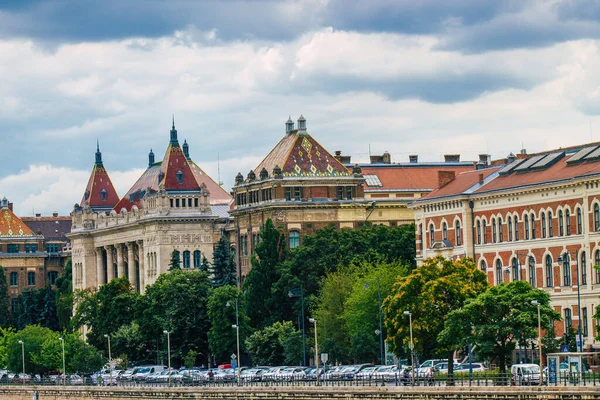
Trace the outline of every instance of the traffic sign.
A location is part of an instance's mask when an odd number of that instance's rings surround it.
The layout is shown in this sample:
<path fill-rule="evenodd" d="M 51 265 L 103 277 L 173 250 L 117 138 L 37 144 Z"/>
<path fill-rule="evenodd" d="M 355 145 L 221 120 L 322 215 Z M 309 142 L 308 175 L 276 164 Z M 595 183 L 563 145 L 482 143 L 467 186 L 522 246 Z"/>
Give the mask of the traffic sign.
<path fill-rule="evenodd" d="M 232 353 L 230 357 L 233 361 L 234 360 L 237 358 L 235 354 L 236 353 Z"/>
<path fill-rule="evenodd" d="M 564 352 L 569 352 L 569 348 L 568 345 L 564 344 L 566 345 L 562 345 L 561 351 Z"/>
<path fill-rule="evenodd" d="M 321 360 L 323 364 L 327 363 L 328 359 L 328 353 L 321 353 Z"/>

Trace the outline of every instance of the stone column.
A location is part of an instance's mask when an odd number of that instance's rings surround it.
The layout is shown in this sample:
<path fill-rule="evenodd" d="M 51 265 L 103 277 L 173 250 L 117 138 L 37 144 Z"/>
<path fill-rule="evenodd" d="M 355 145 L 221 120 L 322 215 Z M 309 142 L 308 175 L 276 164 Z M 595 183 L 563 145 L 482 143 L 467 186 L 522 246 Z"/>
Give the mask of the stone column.
<path fill-rule="evenodd" d="M 145 258 L 143 246 L 143 242 L 142 240 L 138 240 L 137 242 L 138 248 L 139 269 L 140 277 L 140 283 L 139 292 L 143 294 L 145 287 L 145 279 L 146 274 L 145 267 Z"/>
<path fill-rule="evenodd" d="M 140 289 L 137 286 L 137 284 L 135 262 L 134 250 L 135 242 L 127 242 L 128 256 L 128 274 L 129 280 L 132 286 L 136 291 Z"/>
<path fill-rule="evenodd" d="M 114 277 L 114 270 L 113 266 L 114 262 L 113 257 L 113 251 L 112 253 L 113 247 L 114 246 L 110 245 L 109 246 L 105 246 L 105 249 L 107 253 L 107 281 L 106 283 L 110 282 Z"/>
<path fill-rule="evenodd" d="M 97 288 L 99 289 L 101 285 L 105 284 L 104 279 L 104 268 L 102 248 L 97 248 L 95 249 L 96 253 L 96 268 Z"/>
<path fill-rule="evenodd" d="M 125 276 L 125 267 L 124 263 L 123 246 L 122 244 L 118 244 L 116 245 L 117 253 L 117 270 L 118 276 L 116 277 L 120 278 Z"/>

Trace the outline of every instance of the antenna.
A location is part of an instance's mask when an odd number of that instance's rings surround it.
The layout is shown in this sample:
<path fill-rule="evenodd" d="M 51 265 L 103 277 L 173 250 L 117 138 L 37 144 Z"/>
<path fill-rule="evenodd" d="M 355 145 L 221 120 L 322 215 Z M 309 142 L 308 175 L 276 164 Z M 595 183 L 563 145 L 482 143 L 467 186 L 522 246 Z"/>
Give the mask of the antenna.
<path fill-rule="evenodd" d="M 369 142 L 369 158 L 371 155 L 371 147 Z"/>
<path fill-rule="evenodd" d="M 223 186 L 223 182 L 221 181 L 220 174 L 220 155 L 218 152 L 217 157 L 218 155 L 218 184 L 221 186 Z"/>
<path fill-rule="evenodd" d="M 591 117 L 589 121 L 590 127 L 590 142 L 593 142 L 592 133 L 592 122 Z"/>

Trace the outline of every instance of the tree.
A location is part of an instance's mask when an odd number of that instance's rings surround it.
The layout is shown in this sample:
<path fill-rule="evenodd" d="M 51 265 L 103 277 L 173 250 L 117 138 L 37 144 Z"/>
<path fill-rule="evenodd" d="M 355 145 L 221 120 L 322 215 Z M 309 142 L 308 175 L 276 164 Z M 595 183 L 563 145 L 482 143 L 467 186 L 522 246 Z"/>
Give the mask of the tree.
<path fill-rule="evenodd" d="M 59 322 L 57 317 L 56 300 L 56 294 L 49 285 L 43 290 L 44 296 L 44 308 L 41 314 L 41 318 L 40 319 L 41 325 L 52 330 L 57 331 L 60 329 Z"/>
<path fill-rule="evenodd" d="M 111 335 L 111 343 L 113 354 L 125 354 L 129 360 L 133 361 L 138 364 L 144 364 L 156 362 L 156 344 L 152 341 L 147 341 L 142 334 L 138 323 L 134 321 L 126 325 L 121 326 L 118 330 Z"/>
<path fill-rule="evenodd" d="M 72 263 L 71 259 L 68 259 L 63 272 L 56 280 L 55 285 L 57 288 L 56 312 L 60 330 L 70 332 L 72 328 L 71 325 L 71 319 L 73 315 L 73 301 L 72 278 Z"/>
<path fill-rule="evenodd" d="M 518 340 L 524 341 L 537 339 L 538 334 L 537 330 L 538 322 L 537 306 L 531 303 L 533 299 L 540 303 L 540 310 L 542 327 L 549 332 L 552 321 L 561 319 L 560 315 L 550 305 L 550 294 L 540 289 L 533 288 L 529 283 L 520 280 L 491 287 L 474 298 L 467 300 L 462 308 L 451 311 L 447 316 L 444 330 L 440 335 L 444 340 L 464 343 L 478 343 L 479 353 L 488 357 L 497 357 L 501 373 L 506 373 L 506 359 L 514 349 Z"/>
<path fill-rule="evenodd" d="M 263 230 L 260 234 L 260 243 L 256 246 L 255 253 L 251 259 L 252 267 L 244 282 L 245 295 L 245 299 L 249 316 L 253 327 L 260 328 L 271 324 L 280 320 L 281 315 L 275 311 L 279 310 L 271 292 L 272 286 L 280 279 L 279 263 L 285 259 L 285 245 L 284 236 L 275 228 L 271 219 L 267 219 Z"/>
<path fill-rule="evenodd" d="M 207 258 L 203 255 L 202 256 L 200 267 L 200 270 L 208 274 L 210 273 L 211 267 L 209 262 Z"/>
<path fill-rule="evenodd" d="M 385 327 L 392 350 L 398 355 L 404 352 L 405 346 L 409 341 L 409 320 L 403 312 L 409 310 L 412 314 L 414 343 L 417 350 L 426 356 L 445 354 L 448 359 L 448 377 L 452 382 L 453 373 L 452 368 L 454 351 L 459 345 L 453 341 L 451 335 L 438 341 L 438 336 L 444 328 L 444 322 L 451 311 L 460 309 L 468 299 L 473 298 L 484 291 L 488 285 L 486 275 L 477 268 L 472 259 L 451 260 L 440 256 L 435 258 L 424 260 L 423 264 L 415 269 L 407 276 L 400 278 L 393 287 L 392 293 L 384 302 L 384 308 L 386 315 Z"/>
<path fill-rule="evenodd" d="M 20 296 L 22 305 L 17 318 L 17 325 L 19 329 L 24 329 L 26 326 L 36 324 L 40 321 L 40 311 L 38 303 L 38 293 L 34 290 L 30 289 L 24 291 Z"/>
<path fill-rule="evenodd" d="M 281 322 L 277 322 L 254 333 L 246 339 L 246 346 L 254 361 L 258 365 L 297 365 L 301 363 L 302 357 L 302 350 L 301 341 L 302 339 L 301 332 L 295 329 L 291 321 L 285 321 Z"/>
<path fill-rule="evenodd" d="M 1 265 L 0 267 L 0 327 L 6 328 L 11 325 L 10 302 L 10 298 L 8 292 L 8 288 L 5 271 Z"/>
<path fill-rule="evenodd" d="M 168 271 L 180 270 L 181 268 L 180 252 L 176 250 L 173 250 L 171 254 L 171 258 L 170 258 Z"/>
<path fill-rule="evenodd" d="M 28 325 L 18 332 L 12 331 L 6 331 L 0 343 L 0 352 L 6 353 L 6 367 L 12 371 L 22 371 L 22 346 L 19 341 L 23 342 L 25 358 L 25 368 L 29 373 L 38 374 L 44 374 L 53 368 L 46 367 L 40 357 L 42 346 L 48 339 L 55 339 L 58 343 L 58 339 L 55 332 L 37 325 Z"/>
<path fill-rule="evenodd" d="M 236 277 L 235 264 L 231 261 L 233 261 L 230 250 L 230 245 L 228 239 L 223 235 L 220 239 L 213 254 L 212 281 L 213 287 L 216 287 L 230 285 L 236 285 L 237 280 Z"/>
<path fill-rule="evenodd" d="M 32 355 L 32 361 L 47 371 L 62 371 L 62 344 L 59 340 L 59 337 L 64 337 L 66 369 L 67 373 L 87 373 L 96 371 L 104 364 L 105 360 L 101 353 L 94 347 L 86 343 L 76 334 L 72 334 L 55 332 L 47 333 L 45 341 L 41 344 L 39 353 Z"/>

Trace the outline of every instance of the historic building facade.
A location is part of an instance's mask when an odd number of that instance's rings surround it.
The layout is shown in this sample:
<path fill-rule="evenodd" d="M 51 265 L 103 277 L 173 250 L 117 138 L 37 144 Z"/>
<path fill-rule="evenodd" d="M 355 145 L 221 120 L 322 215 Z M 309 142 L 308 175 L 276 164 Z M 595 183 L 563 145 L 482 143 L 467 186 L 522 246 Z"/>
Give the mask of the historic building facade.
<path fill-rule="evenodd" d="M 187 142 L 180 147 L 174 122 L 166 152 L 162 160 L 156 163 L 154 153 L 150 150 L 148 167 L 139 179 L 123 197 L 119 198 L 102 161 L 101 152 L 97 149 L 95 163 L 80 205 L 76 205 L 72 213 L 72 230 L 68 237 L 72 240 L 73 263 L 73 289 L 98 288 L 116 277 L 128 277 L 135 289 L 143 293 L 146 286 L 154 283 L 159 274 L 166 272 L 172 252 L 179 251 L 183 269 L 199 267 L 203 255 L 212 260 L 213 248 L 229 221 L 227 212 L 232 197 L 215 182 L 191 159 Z"/>
<path fill-rule="evenodd" d="M 17 307 L 17 297 L 26 289 L 36 290 L 55 283 L 57 277 L 63 272 L 64 266 L 70 254 L 65 235 L 70 229 L 70 217 L 61 217 L 55 214 L 51 217 L 43 217 L 39 214 L 35 217 L 19 218 L 14 214 L 12 204 L 4 197 L 0 203 L 0 265 L 4 268 L 12 309 Z"/>
<path fill-rule="evenodd" d="M 592 317 L 600 300 L 600 272 L 593 267 L 600 264 L 600 143 L 530 155 L 510 156 L 499 165 L 484 165 L 480 169 L 455 175 L 447 173 L 442 186 L 411 205 L 415 213 L 418 261 L 438 255 L 450 258 L 473 257 L 480 269 L 487 274 L 489 283 L 495 285 L 513 280 L 525 280 L 550 294 L 552 305 L 563 316 L 563 321 L 555 323 L 556 335 L 562 335 L 568 326 L 581 329 L 585 348 L 598 348 L 600 344 L 594 339 L 596 322 Z"/>

